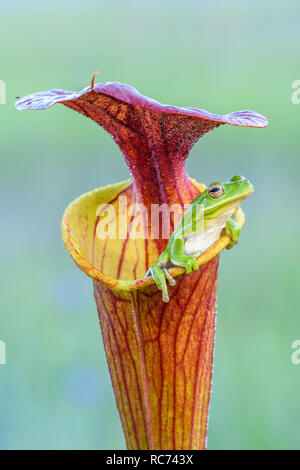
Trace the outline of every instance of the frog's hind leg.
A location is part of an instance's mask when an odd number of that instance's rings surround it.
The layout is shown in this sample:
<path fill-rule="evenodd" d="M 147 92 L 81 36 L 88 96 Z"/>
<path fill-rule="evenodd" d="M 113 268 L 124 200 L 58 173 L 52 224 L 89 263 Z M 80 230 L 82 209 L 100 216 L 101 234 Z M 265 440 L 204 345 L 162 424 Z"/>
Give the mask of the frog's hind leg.
<path fill-rule="evenodd" d="M 186 270 L 186 274 L 190 274 L 193 270 L 198 270 L 199 267 L 196 258 L 196 256 L 192 255 L 185 255 L 184 250 L 184 241 L 182 238 L 178 238 L 174 241 L 173 248 L 171 258 L 172 263 L 178 266 L 184 267 Z"/>

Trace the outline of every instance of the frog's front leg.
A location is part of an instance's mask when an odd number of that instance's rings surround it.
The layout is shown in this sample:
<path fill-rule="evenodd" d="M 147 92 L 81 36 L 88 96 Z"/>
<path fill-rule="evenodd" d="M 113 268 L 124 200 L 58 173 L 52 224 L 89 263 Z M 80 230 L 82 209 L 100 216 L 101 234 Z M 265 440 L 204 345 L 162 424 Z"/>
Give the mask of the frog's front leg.
<path fill-rule="evenodd" d="M 192 255 L 185 255 L 184 239 L 180 238 L 176 238 L 173 242 L 170 259 L 171 257 L 171 262 L 175 265 L 183 267 L 186 269 L 186 274 L 190 274 L 193 270 L 198 270 L 199 267 L 197 261 L 196 256 Z"/>
<path fill-rule="evenodd" d="M 233 246 L 237 244 L 240 235 L 241 229 L 241 228 L 233 218 L 230 218 L 227 222 L 225 228 L 226 234 L 230 236 L 231 240 L 229 244 L 225 247 L 230 250 Z"/>
<path fill-rule="evenodd" d="M 167 270 L 166 266 L 170 260 L 168 252 L 164 251 L 159 257 L 157 261 L 150 267 L 146 274 L 147 275 L 151 275 L 158 288 L 158 289 L 162 290 L 162 296 L 164 303 L 169 301 L 168 291 L 166 281 L 166 277 L 171 285 L 175 285 L 176 282 Z"/>

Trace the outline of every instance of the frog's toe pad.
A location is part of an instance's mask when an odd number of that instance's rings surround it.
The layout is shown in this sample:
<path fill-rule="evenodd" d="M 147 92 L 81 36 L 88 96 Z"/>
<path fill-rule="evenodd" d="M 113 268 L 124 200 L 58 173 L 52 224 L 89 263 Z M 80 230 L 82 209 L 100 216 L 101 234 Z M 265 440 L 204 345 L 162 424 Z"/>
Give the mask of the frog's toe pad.
<path fill-rule="evenodd" d="M 174 286 L 176 285 L 176 281 L 169 272 L 168 269 L 164 268 L 163 267 L 163 271 L 165 275 L 165 276 L 168 281 L 170 285 L 170 286 Z"/>

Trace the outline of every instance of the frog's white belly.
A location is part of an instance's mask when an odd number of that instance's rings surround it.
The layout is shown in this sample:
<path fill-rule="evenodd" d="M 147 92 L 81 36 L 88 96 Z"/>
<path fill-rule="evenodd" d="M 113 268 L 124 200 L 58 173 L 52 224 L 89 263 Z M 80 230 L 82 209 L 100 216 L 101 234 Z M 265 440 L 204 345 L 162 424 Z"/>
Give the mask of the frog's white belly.
<path fill-rule="evenodd" d="M 238 202 L 232 204 L 225 208 L 217 215 L 211 219 L 205 220 L 204 224 L 205 228 L 198 233 L 185 237 L 185 255 L 191 255 L 197 252 L 203 253 L 205 251 L 219 239 L 220 235 L 226 224 L 226 223 L 232 216 L 236 210 L 240 205 L 240 201 L 236 201 Z"/>

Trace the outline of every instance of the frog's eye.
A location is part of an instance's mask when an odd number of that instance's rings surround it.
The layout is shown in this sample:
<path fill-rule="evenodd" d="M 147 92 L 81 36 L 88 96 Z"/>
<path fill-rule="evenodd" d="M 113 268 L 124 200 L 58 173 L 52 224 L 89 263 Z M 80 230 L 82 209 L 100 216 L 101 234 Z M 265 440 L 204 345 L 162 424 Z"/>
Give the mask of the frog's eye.
<path fill-rule="evenodd" d="M 208 189 L 208 193 L 210 197 L 215 198 L 217 198 L 223 195 L 224 191 L 222 185 L 218 184 L 212 184 Z"/>

